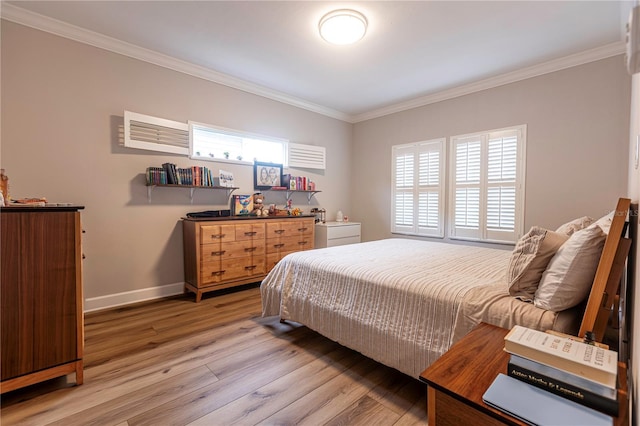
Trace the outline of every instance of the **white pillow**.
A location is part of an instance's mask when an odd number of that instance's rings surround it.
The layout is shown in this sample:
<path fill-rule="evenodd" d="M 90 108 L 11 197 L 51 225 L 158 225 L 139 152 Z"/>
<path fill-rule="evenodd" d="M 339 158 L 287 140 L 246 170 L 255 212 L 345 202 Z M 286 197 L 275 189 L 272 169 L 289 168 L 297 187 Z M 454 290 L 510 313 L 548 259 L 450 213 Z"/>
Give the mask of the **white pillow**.
<path fill-rule="evenodd" d="M 587 227 L 591 225 L 594 221 L 594 219 L 588 216 L 584 216 L 579 218 L 578 218 L 564 224 L 557 228 L 555 232 L 564 234 L 570 237 L 574 233 Z"/>
<path fill-rule="evenodd" d="M 587 297 L 590 291 L 595 275 L 606 237 L 601 227 L 594 223 L 586 228 L 576 232 L 563 244 L 551 260 L 542 276 L 540 283 L 534 297 L 534 306 L 551 311 L 559 312 L 577 305 Z"/>
<path fill-rule="evenodd" d="M 563 234 L 558 233 L 535 226 L 533 226 L 528 233 L 523 236 L 516 244 L 512 253 L 507 270 L 506 278 L 509 294 L 526 302 L 532 302 L 543 273 L 551 259 L 562 245 L 569 237 Z"/>

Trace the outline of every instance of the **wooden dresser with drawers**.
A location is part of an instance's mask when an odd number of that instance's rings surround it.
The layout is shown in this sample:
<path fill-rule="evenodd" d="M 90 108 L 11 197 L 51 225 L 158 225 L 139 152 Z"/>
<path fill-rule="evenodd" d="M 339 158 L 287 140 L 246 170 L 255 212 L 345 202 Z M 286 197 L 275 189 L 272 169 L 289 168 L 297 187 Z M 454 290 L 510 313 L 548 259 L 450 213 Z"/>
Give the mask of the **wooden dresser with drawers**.
<path fill-rule="evenodd" d="M 183 218 L 183 228 L 185 283 L 185 291 L 190 291 L 196 294 L 196 302 L 200 301 L 204 293 L 261 281 L 280 259 L 290 253 L 314 248 L 314 216 L 276 216 L 264 218 L 244 217 L 232 217 L 204 219 Z"/>

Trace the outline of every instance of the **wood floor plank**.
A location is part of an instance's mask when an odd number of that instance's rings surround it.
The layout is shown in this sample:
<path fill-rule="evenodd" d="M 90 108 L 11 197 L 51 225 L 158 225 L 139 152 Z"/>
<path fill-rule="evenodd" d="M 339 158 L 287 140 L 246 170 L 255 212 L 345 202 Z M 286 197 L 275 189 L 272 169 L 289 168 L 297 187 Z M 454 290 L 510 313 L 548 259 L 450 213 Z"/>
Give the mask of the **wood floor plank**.
<path fill-rule="evenodd" d="M 353 426 L 388 425 L 394 424 L 398 420 L 400 416 L 373 399 L 365 396 L 356 403 L 336 416 L 330 421 L 324 424 L 327 426 L 340 426 L 345 425 Z"/>
<path fill-rule="evenodd" d="M 219 379 L 209 370 L 203 366 L 191 370 L 171 378 L 109 400 L 52 423 L 50 425 L 60 426 L 81 425 L 97 425 L 114 424 L 125 422 L 130 418 L 148 411 L 188 393 L 192 393 L 194 388 L 200 388 L 215 383 Z"/>
<path fill-rule="evenodd" d="M 372 389 L 368 396 L 396 412 L 400 414 L 404 414 L 417 402 L 426 402 L 426 393 L 427 385 L 406 375 L 400 375 L 394 374 L 389 380 L 385 381 Z"/>
<path fill-rule="evenodd" d="M 345 371 L 355 361 L 346 350 L 340 349 L 341 357 L 337 359 L 331 356 L 322 356 L 279 378 L 271 381 L 267 384 L 246 395 L 231 402 L 190 424 L 196 426 L 208 426 L 214 423 L 218 419 L 224 419 L 225 424 L 256 424 L 275 412 L 297 400 L 300 396 L 308 393 Z M 345 362 L 335 362 L 341 359 Z M 290 391 L 295 388 L 295 392 Z"/>
<path fill-rule="evenodd" d="M 140 425 L 233 424 L 349 424 L 410 425 L 426 423 L 426 393 L 422 384 L 390 368 L 383 366 L 296 323 L 280 323 L 277 317 L 262 318 L 259 287 L 206 295 L 200 303 L 194 303 L 192 295 L 153 301 L 87 314 L 85 321 L 85 380 L 83 385 L 74 387 L 74 376 L 55 379 L 2 395 L 1 425 L 105 425 L 128 426 Z"/>
<path fill-rule="evenodd" d="M 405 412 L 397 422 L 395 422 L 393 426 L 422 426 L 426 424 L 426 395 L 415 403 L 409 410 Z"/>
<path fill-rule="evenodd" d="M 277 424 L 316 425 L 323 424 L 333 418 L 337 412 L 341 412 L 366 395 L 378 383 L 385 378 L 385 373 L 391 373 L 389 369 L 379 368 L 379 364 L 372 360 L 364 358 L 342 374 L 319 386 L 277 412 L 262 421 L 261 424 Z"/>
<path fill-rule="evenodd" d="M 250 393 L 271 382 L 315 360 L 317 355 L 307 352 L 302 348 L 292 348 L 285 356 L 264 360 L 271 367 L 266 369 L 263 364 L 249 365 L 246 369 L 190 394 L 166 404 L 159 410 L 154 410 L 128 420 L 130 426 L 145 425 L 155 426 L 164 422 L 183 425 L 194 421 L 227 404 Z M 328 352 L 326 356 L 330 358 L 345 356 L 346 350 L 338 345 L 331 342 L 320 340 L 317 345 L 324 347 Z M 217 421 L 226 424 L 226 419 L 221 418 Z M 188 410 L 183 409 L 188 406 Z"/>

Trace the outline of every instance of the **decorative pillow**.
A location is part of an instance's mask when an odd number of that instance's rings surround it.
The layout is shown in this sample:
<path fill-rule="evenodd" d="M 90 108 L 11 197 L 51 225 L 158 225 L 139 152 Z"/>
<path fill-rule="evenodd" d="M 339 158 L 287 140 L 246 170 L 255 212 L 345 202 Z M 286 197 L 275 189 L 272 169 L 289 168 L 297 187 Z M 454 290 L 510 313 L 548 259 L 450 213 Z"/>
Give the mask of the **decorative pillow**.
<path fill-rule="evenodd" d="M 560 226 L 555 232 L 564 234 L 570 236 L 576 232 L 589 226 L 594 222 L 594 219 L 588 216 L 583 216 L 583 217 L 575 219 Z"/>
<path fill-rule="evenodd" d="M 508 286 L 509 294 L 522 300 L 528 302 L 533 301 L 534 295 L 537 289 L 543 273 L 551 259 L 562 245 L 569 237 L 565 235 L 535 226 L 517 242 L 511 256 L 508 267 L 506 277 Z"/>
<path fill-rule="evenodd" d="M 551 311 L 559 312 L 577 305 L 587 297 L 591 288 L 595 275 L 606 237 L 601 227 L 594 223 L 585 229 L 575 232 L 560 248 L 550 261 L 546 270 L 543 274 L 539 285 L 534 297 L 534 306 Z"/>
<path fill-rule="evenodd" d="M 615 209 L 608 214 L 599 219 L 595 222 L 603 231 L 606 235 L 608 235 L 612 222 L 614 216 L 616 212 Z"/>

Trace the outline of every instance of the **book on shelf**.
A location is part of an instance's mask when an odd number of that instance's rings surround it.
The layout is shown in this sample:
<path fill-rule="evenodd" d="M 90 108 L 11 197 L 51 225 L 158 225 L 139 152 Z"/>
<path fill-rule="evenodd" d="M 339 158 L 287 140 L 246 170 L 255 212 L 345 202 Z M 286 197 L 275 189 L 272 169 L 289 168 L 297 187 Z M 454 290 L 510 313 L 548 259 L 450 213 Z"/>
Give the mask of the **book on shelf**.
<path fill-rule="evenodd" d="M 290 190 L 305 191 L 315 191 L 315 183 L 306 176 L 293 176 L 290 174 L 283 174 L 281 180 L 281 185 Z"/>
<path fill-rule="evenodd" d="M 185 168 L 177 168 L 175 164 L 171 163 L 165 163 L 160 167 L 147 167 L 146 172 L 146 177 L 147 185 L 180 185 L 210 187 L 215 186 L 212 171 L 206 167 L 196 166 Z"/>
<path fill-rule="evenodd" d="M 582 426 L 613 425 L 613 417 L 525 383 L 503 374 L 499 374 L 483 395 L 482 399 L 488 405 L 519 419 L 527 424 L 538 425 L 569 425 Z"/>
<path fill-rule="evenodd" d="M 562 370 L 552 367 L 512 354 L 508 364 L 507 374 L 519 380 L 573 401 L 613 416 L 618 416 L 618 407 L 617 390 Z"/>
<path fill-rule="evenodd" d="M 618 365 L 618 356 L 617 352 L 574 340 L 520 326 L 514 326 L 504 338 L 505 351 L 582 377 L 602 384 L 612 389 L 616 388 Z"/>

